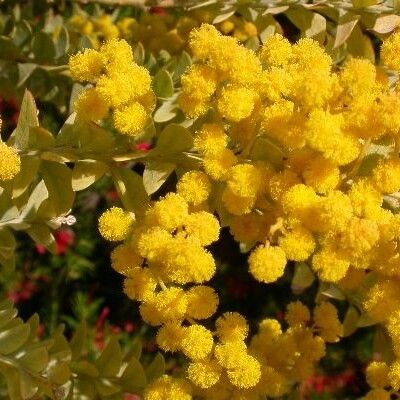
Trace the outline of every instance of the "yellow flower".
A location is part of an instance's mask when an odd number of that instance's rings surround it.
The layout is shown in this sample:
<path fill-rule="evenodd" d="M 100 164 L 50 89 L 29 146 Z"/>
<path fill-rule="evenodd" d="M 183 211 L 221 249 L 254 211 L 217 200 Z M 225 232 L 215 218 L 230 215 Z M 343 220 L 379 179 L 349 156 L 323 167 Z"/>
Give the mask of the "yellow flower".
<path fill-rule="evenodd" d="M 130 214 L 122 209 L 118 207 L 112 207 L 101 215 L 99 219 L 99 229 L 100 233 L 106 240 L 115 241 L 121 241 L 127 238 L 131 230 L 133 220 Z"/>
<path fill-rule="evenodd" d="M 291 56 L 291 45 L 289 41 L 280 34 L 275 34 L 268 37 L 263 44 L 261 48 L 259 56 L 262 63 L 268 66 L 284 66 L 288 63 Z"/>
<path fill-rule="evenodd" d="M 218 240 L 219 236 L 220 226 L 218 221 L 216 217 L 212 214 L 204 211 L 200 211 L 195 213 L 189 214 L 184 225 L 186 233 L 191 237 L 196 238 L 202 246 L 207 246 L 214 242 Z"/>
<path fill-rule="evenodd" d="M 76 101 L 74 105 L 76 113 L 82 120 L 89 121 L 95 121 L 103 119 L 107 117 L 109 108 L 108 104 L 95 88 L 90 88 L 81 93 Z"/>
<path fill-rule="evenodd" d="M 395 31 L 397 32 L 391 34 L 386 40 L 384 40 L 382 45 L 380 55 L 382 63 L 389 68 L 394 70 L 398 72 L 400 71 L 400 62 L 398 57 L 400 50 L 400 31 Z"/>
<path fill-rule="evenodd" d="M 85 49 L 85 50 L 70 57 L 69 62 L 69 68 L 73 79 L 83 82 L 86 81 L 92 82 L 96 82 L 100 75 L 104 67 L 104 59 L 103 55 L 99 52 L 95 50 L 91 49 Z"/>
<path fill-rule="evenodd" d="M 338 185 L 340 181 L 340 171 L 338 167 L 330 161 L 322 157 L 317 157 L 309 162 L 307 166 L 303 172 L 303 177 L 306 184 L 314 188 L 316 192 L 321 193 L 326 193 L 331 190 L 335 189 Z"/>
<path fill-rule="evenodd" d="M 157 284 L 156 279 L 148 268 L 134 267 L 129 274 L 129 278 L 124 279 L 124 291 L 127 296 L 133 300 L 143 301 L 150 298 L 153 294 L 156 288 Z"/>
<path fill-rule="evenodd" d="M 390 386 L 397 392 L 400 388 L 400 360 L 396 360 L 390 365 L 389 370 L 388 379 L 389 377 Z"/>
<path fill-rule="evenodd" d="M 224 148 L 220 153 L 216 154 L 209 155 L 207 154 L 203 161 L 205 171 L 212 179 L 217 180 L 224 180 L 228 179 L 230 168 L 237 163 L 237 158 L 231 150 Z"/>
<path fill-rule="evenodd" d="M 329 247 L 323 247 L 319 252 L 315 253 L 312 259 L 312 265 L 313 269 L 317 272 L 319 277 L 322 281 L 331 282 L 337 282 L 343 278 L 346 274 L 350 266 L 350 262 L 341 251 L 338 251 Z"/>
<path fill-rule="evenodd" d="M 179 323 L 173 322 L 166 322 L 163 326 L 159 328 L 158 333 L 157 331 L 156 341 L 158 345 L 162 350 L 172 352 L 181 351 L 181 344 L 183 337 L 184 333 L 184 329 Z"/>
<path fill-rule="evenodd" d="M 175 193 L 169 193 L 163 198 L 155 203 L 152 209 L 147 214 L 148 218 L 155 224 L 168 231 L 172 231 L 184 224 L 188 215 L 188 205 L 183 197 Z"/>
<path fill-rule="evenodd" d="M 227 186 L 234 195 L 241 197 L 254 197 L 257 193 L 261 185 L 261 174 L 259 170 L 254 166 L 250 164 L 237 164 L 231 168 L 227 182 Z"/>
<path fill-rule="evenodd" d="M 192 325 L 184 329 L 183 336 L 181 344 L 182 350 L 185 355 L 191 359 L 196 361 L 198 360 L 202 360 L 207 357 L 210 353 L 214 344 L 213 337 L 211 332 L 201 325 Z"/>
<path fill-rule="evenodd" d="M 219 337 L 222 342 L 227 342 L 244 341 L 247 336 L 249 328 L 246 319 L 240 314 L 236 312 L 226 312 L 220 317 L 216 321 L 216 327 L 217 333 Z"/>
<path fill-rule="evenodd" d="M 198 133 L 194 140 L 194 145 L 197 150 L 203 154 L 210 156 L 213 155 L 217 155 L 224 150 L 227 145 L 228 141 L 228 136 L 226 135 L 222 126 L 218 124 L 204 124 L 201 129 Z"/>
<path fill-rule="evenodd" d="M 314 310 L 314 323 L 318 330 L 320 336 L 327 342 L 334 342 L 338 341 L 343 334 L 343 328 L 338 318 L 337 310 L 332 303 L 326 302 L 321 302 Z"/>
<path fill-rule="evenodd" d="M 148 229 L 141 232 L 137 240 L 136 244 L 138 252 L 141 256 L 147 259 L 152 262 L 159 262 L 163 259 L 168 248 L 171 244 L 173 239 L 170 233 L 158 227 L 153 227 Z"/>
<path fill-rule="evenodd" d="M 215 346 L 214 354 L 218 362 L 222 367 L 230 369 L 235 367 L 237 364 L 239 359 L 241 359 L 247 356 L 247 351 L 246 344 L 242 341 L 230 341 L 232 342 L 227 342 L 223 344 L 219 344 Z"/>
<path fill-rule="evenodd" d="M 271 247 L 259 246 L 251 253 L 249 260 L 249 266 L 250 272 L 256 280 L 266 283 L 274 282 L 282 276 L 284 272 L 287 260 L 284 251 L 279 247 L 269 246 Z"/>
<path fill-rule="evenodd" d="M 125 40 L 114 39 L 107 41 L 101 46 L 100 51 L 103 56 L 105 60 L 105 64 L 108 71 L 113 71 L 117 69 L 121 70 L 126 68 L 129 69 L 130 65 L 134 63 L 133 53 L 132 48 Z"/>
<path fill-rule="evenodd" d="M 387 391 L 383 389 L 374 389 L 370 391 L 369 391 L 365 397 L 364 396 L 363 400 L 390 400 L 391 398 L 390 392 Z"/>
<path fill-rule="evenodd" d="M 188 369 L 188 376 L 191 381 L 197 386 L 204 389 L 215 385 L 218 381 L 222 372 L 222 368 L 214 360 L 210 360 L 206 359 L 206 360 L 197 361 L 189 364 Z"/>
<path fill-rule="evenodd" d="M 389 386 L 389 381 L 388 376 L 389 372 L 389 368 L 385 362 L 381 361 L 382 362 L 374 361 L 367 366 L 366 372 L 366 378 L 369 385 L 373 388 L 383 388 Z"/>
<path fill-rule="evenodd" d="M 219 95 L 218 100 L 218 111 L 226 118 L 231 121 L 237 122 L 246 118 L 250 115 L 254 108 L 257 95 L 253 90 L 248 89 L 244 87 L 239 87 L 227 86 L 222 89 Z"/>
<path fill-rule="evenodd" d="M 186 94 L 199 101 L 208 101 L 215 91 L 217 86 L 217 75 L 215 70 L 205 65 L 194 64 L 184 74 L 181 79 L 182 88 L 182 92 Z"/>
<path fill-rule="evenodd" d="M 196 206 L 207 200 L 211 190 L 211 183 L 207 175 L 200 171 L 193 170 L 185 173 L 178 182 L 177 187 L 177 193 L 182 197 L 190 204 Z"/>
<path fill-rule="evenodd" d="M 175 378 L 165 375 L 164 375 L 159 378 L 155 380 L 148 384 L 144 392 L 143 397 L 144 400 L 163 400 L 167 399 L 182 400 L 192 400 L 192 390 L 190 384 L 184 379 L 179 378 Z"/>
<path fill-rule="evenodd" d="M 0 181 L 5 181 L 13 179 L 19 172 L 21 164 L 20 158 L 15 149 L 6 145 L 7 144 L 0 140 Z M 1 126 L 1 120 L 0 122 L 0 128 Z"/>
<path fill-rule="evenodd" d="M 304 261 L 309 258 L 314 251 L 315 247 L 315 241 L 313 236 L 311 232 L 304 228 L 299 226 L 295 228 L 290 232 L 286 233 L 284 236 L 279 239 L 279 245 L 285 253 L 287 258 L 290 260 L 299 261 Z"/>
<path fill-rule="evenodd" d="M 228 377 L 232 384 L 237 387 L 246 389 L 255 386 L 259 382 L 261 375 L 261 368 L 260 364 L 257 359 L 249 355 L 244 356 L 246 357 L 242 357 L 237 360 L 237 363 L 234 368 L 228 370 Z"/>
<path fill-rule="evenodd" d="M 396 159 L 390 159 L 381 161 L 380 161 L 373 171 L 373 182 L 378 190 L 382 193 L 392 193 L 397 192 L 400 188 L 400 160 Z"/>
<path fill-rule="evenodd" d="M 144 129 L 145 126 L 148 119 L 148 115 L 143 105 L 138 102 L 133 102 L 125 106 L 120 107 L 114 110 L 113 116 L 113 120 L 115 128 L 122 134 L 130 136 L 134 136 Z"/>
<path fill-rule="evenodd" d="M 289 326 L 302 325 L 306 324 L 310 319 L 310 313 L 308 307 L 299 301 L 295 301 L 297 302 L 291 302 L 287 307 L 285 318 Z"/>
<path fill-rule="evenodd" d="M 215 313 L 219 303 L 219 299 L 213 288 L 206 286 L 194 286 L 186 293 L 188 302 L 187 313 L 190 318 L 197 319 L 205 319 L 211 317 Z"/>
<path fill-rule="evenodd" d="M 122 274 L 126 276 L 130 276 L 130 272 L 136 267 L 141 266 L 143 262 L 143 258 L 138 255 L 131 246 L 125 245 L 126 244 L 121 244 L 114 249 L 111 254 L 111 265 L 113 269 Z"/>

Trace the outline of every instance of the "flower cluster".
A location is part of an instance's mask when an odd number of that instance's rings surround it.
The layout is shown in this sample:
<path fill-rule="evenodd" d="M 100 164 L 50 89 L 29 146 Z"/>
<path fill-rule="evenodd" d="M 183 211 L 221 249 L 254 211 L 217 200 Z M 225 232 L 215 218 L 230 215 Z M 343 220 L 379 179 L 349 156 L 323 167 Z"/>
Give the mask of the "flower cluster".
<path fill-rule="evenodd" d="M 124 135 L 135 136 L 144 128 L 155 105 L 155 97 L 151 88 L 151 78 L 149 72 L 143 67 L 139 66 L 134 62 L 132 49 L 126 41 L 115 39 L 102 45 L 99 51 L 92 49 L 86 49 L 70 58 L 69 66 L 72 77 L 81 82 L 88 82 L 91 86 L 80 94 L 75 103 L 75 108 L 78 118 L 88 121 L 97 121 L 106 118 L 112 112 L 113 123 L 117 131 Z"/>

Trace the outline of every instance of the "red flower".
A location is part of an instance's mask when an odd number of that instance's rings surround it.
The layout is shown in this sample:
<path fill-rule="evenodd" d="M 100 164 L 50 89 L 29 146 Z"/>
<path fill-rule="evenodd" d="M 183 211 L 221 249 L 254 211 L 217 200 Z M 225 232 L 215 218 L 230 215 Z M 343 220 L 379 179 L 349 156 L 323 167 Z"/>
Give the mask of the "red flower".
<path fill-rule="evenodd" d="M 164 15 L 166 14 L 166 12 L 165 8 L 157 6 L 155 6 L 150 8 L 150 12 L 151 14 Z"/>
<path fill-rule="evenodd" d="M 144 142 L 135 145 L 135 149 L 141 151 L 146 151 L 150 150 L 152 146 L 151 143 L 152 142 Z"/>

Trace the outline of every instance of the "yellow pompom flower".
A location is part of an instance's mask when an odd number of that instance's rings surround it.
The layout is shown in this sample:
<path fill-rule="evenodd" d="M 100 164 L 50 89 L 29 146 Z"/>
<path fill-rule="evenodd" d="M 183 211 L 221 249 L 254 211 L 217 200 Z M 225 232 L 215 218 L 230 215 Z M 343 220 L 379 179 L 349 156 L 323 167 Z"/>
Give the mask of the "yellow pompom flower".
<path fill-rule="evenodd" d="M 173 322 L 167 322 L 161 327 L 159 329 L 156 336 L 156 342 L 159 347 L 164 351 L 173 352 L 180 351 L 181 347 L 181 342 L 183 338 L 184 333 L 184 329 L 179 323 Z"/>
<path fill-rule="evenodd" d="M 124 292 L 130 299 L 135 300 L 142 301 L 150 298 L 153 294 L 157 286 L 157 282 L 154 276 L 148 268 L 134 267 L 129 273 L 129 278 L 124 279 Z"/>
<path fill-rule="evenodd" d="M 385 194 L 397 192 L 400 188 L 400 159 L 390 159 L 388 160 L 384 160 L 378 163 L 378 165 L 374 168 L 373 173 L 373 182 L 375 186 L 380 192 Z"/>
<path fill-rule="evenodd" d="M 389 381 L 388 376 L 389 372 L 389 368 L 385 362 L 381 361 L 372 361 L 368 366 L 366 370 L 366 378 L 369 385 L 373 388 L 384 388 L 389 386 Z"/>
<path fill-rule="evenodd" d="M 369 316 L 378 322 L 382 322 L 388 320 L 394 312 L 400 308 L 399 283 L 395 278 L 391 280 L 381 280 L 374 284 L 369 290 L 363 304 L 364 309 L 369 313 Z"/>
<path fill-rule="evenodd" d="M 389 378 L 390 386 L 397 392 L 400 388 L 400 360 L 396 360 L 390 365 L 388 377 Z"/>
<path fill-rule="evenodd" d="M 148 216 L 158 225 L 162 228 L 168 231 L 173 231 L 178 227 L 184 224 L 188 215 L 188 205 L 184 199 L 179 194 L 173 193 L 169 193 L 163 198 L 155 203 L 152 209 L 148 212 Z"/>
<path fill-rule="evenodd" d="M 108 114 L 109 109 L 108 104 L 95 88 L 90 88 L 81 93 L 76 101 L 74 105 L 76 113 L 80 119 L 87 121 L 96 121 L 105 118 Z"/>
<path fill-rule="evenodd" d="M 207 155 L 203 160 L 204 170 L 212 179 L 217 180 L 226 180 L 229 175 L 230 168 L 237 163 L 237 158 L 234 154 L 230 149 L 224 148 L 221 152 L 217 154 Z"/>
<path fill-rule="evenodd" d="M 115 241 L 121 241 L 127 238 L 131 230 L 133 220 L 130 214 L 122 209 L 118 207 L 112 207 L 106 211 L 100 216 L 98 225 L 100 233 L 106 240 Z"/>
<path fill-rule="evenodd" d="M 261 174 L 259 170 L 254 166 L 250 164 L 237 164 L 231 168 L 227 182 L 227 185 L 231 192 L 240 197 L 252 197 L 256 195 L 261 185 Z"/>
<path fill-rule="evenodd" d="M 165 375 L 164 375 L 159 378 L 155 380 L 148 384 L 144 392 L 143 397 L 144 400 L 163 400 L 167 399 L 182 400 L 192 400 L 192 390 L 190 385 L 185 379 L 179 378 L 175 378 Z"/>
<path fill-rule="evenodd" d="M 69 62 L 69 69 L 73 78 L 78 81 L 83 82 L 87 81 L 90 82 L 96 82 L 100 75 L 104 67 L 104 56 L 99 52 L 95 50 L 91 49 L 85 49 L 84 51 L 76 54 L 70 57 Z"/>
<path fill-rule="evenodd" d="M 317 193 L 325 193 L 336 188 L 340 181 L 340 170 L 335 164 L 328 160 L 322 157 L 317 157 L 309 162 L 307 166 L 303 172 L 303 177 L 306 184 L 314 188 Z"/>
<path fill-rule="evenodd" d="M 196 206 L 206 201 L 210 193 L 211 189 L 211 183 L 207 175 L 200 171 L 193 170 L 185 173 L 179 180 L 177 186 L 177 193 L 183 198 L 190 204 Z"/>
<path fill-rule="evenodd" d="M 365 397 L 363 397 L 363 400 L 390 400 L 391 398 L 390 392 L 387 391 L 383 389 L 373 389 L 367 393 Z"/>
<path fill-rule="evenodd" d="M 183 289 L 175 287 L 170 287 L 146 299 L 144 303 L 141 304 L 140 311 L 143 320 L 151 325 L 155 326 L 160 325 L 166 322 L 180 321 L 184 318 L 187 308 L 187 299 Z"/>
<path fill-rule="evenodd" d="M 213 288 L 206 286 L 194 286 L 187 291 L 186 294 L 188 302 L 187 309 L 187 314 L 190 318 L 197 319 L 205 319 L 211 317 L 215 313 L 219 303 L 219 299 L 216 293 Z"/>
<path fill-rule="evenodd" d="M 247 356 L 247 349 L 246 344 L 242 341 L 232 341 L 227 343 L 215 345 L 214 354 L 218 362 L 222 367 L 230 369 L 235 367 L 237 364 L 239 359 L 241 359 Z"/>
<path fill-rule="evenodd" d="M 321 302 L 314 310 L 314 323 L 318 330 L 319 335 L 327 342 L 337 342 L 343 334 L 343 329 L 342 325 L 339 321 L 337 311 L 333 304 L 328 302 Z"/>
<path fill-rule="evenodd" d="M 275 34 L 268 37 L 263 44 L 259 55 L 261 62 L 267 66 L 285 66 L 288 62 L 291 56 L 292 51 L 290 42 L 280 34 Z"/>
<path fill-rule="evenodd" d="M 160 262 L 163 258 L 167 249 L 171 244 L 173 239 L 170 233 L 156 226 L 148 229 L 141 233 L 136 242 L 135 242 L 138 252 L 142 257 L 147 259 L 151 262 Z"/>
<path fill-rule="evenodd" d="M 227 145 L 228 141 L 228 137 L 224 131 L 223 126 L 214 123 L 212 124 L 204 124 L 201 129 L 197 134 L 194 140 L 194 145 L 197 150 L 201 153 L 209 156 L 213 155 L 217 155 L 224 150 Z"/>
<path fill-rule="evenodd" d="M 218 97 L 218 110 L 222 116 L 226 117 L 228 120 L 232 121 L 237 122 L 246 118 L 251 114 L 254 108 L 257 95 L 254 91 L 244 87 L 239 87 L 227 86 L 222 89 Z"/>
<path fill-rule="evenodd" d="M 219 337 L 222 342 L 227 342 L 244 341 L 247 336 L 249 328 L 246 319 L 240 314 L 236 312 L 226 312 L 220 317 L 216 321 L 216 330 Z"/>
<path fill-rule="evenodd" d="M 288 169 L 283 170 L 283 171 L 276 174 L 272 176 L 268 184 L 269 186 L 269 192 L 272 199 L 276 201 L 280 199 L 283 194 L 295 185 L 300 183 L 301 181 L 298 175 L 294 172 Z"/>
<path fill-rule="evenodd" d="M 284 251 L 279 247 L 269 246 L 271 247 L 259 246 L 251 253 L 249 260 L 249 270 L 256 280 L 266 283 L 270 283 L 274 282 L 282 276 L 284 272 L 287 260 Z"/>
<path fill-rule="evenodd" d="M 195 64 L 190 67 L 181 78 L 182 90 L 183 93 L 186 93 L 191 96 L 191 97 L 200 101 L 207 101 L 212 96 L 216 89 L 217 85 L 217 78 L 216 71 L 208 66 L 204 65 Z"/>
<path fill-rule="evenodd" d="M 261 375 L 261 368 L 260 364 L 258 360 L 252 356 L 247 355 L 238 359 L 235 367 L 231 369 L 227 372 L 230 382 L 235 386 L 240 388 L 247 389 L 255 386 L 259 382 Z"/>
<path fill-rule="evenodd" d="M 218 240 L 219 236 L 220 226 L 218 221 L 216 217 L 212 214 L 204 211 L 200 211 L 195 213 L 189 214 L 184 225 L 186 233 L 191 237 L 196 238 L 202 246 L 207 246 L 214 242 Z"/>
<path fill-rule="evenodd" d="M 286 312 L 285 318 L 289 326 L 303 325 L 307 323 L 310 319 L 310 313 L 308 307 L 299 301 L 295 301 L 297 302 L 292 302 L 288 304 Z"/>
<path fill-rule="evenodd" d="M 187 372 L 190 380 L 197 386 L 204 389 L 209 388 L 214 385 L 218 382 L 221 375 L 222 369 L 220 365 L 214 360 L 210 359 L 205 359 L 207 360 L 202 360 L 189 364 Z"/>
<path fill-rule="evenodd" d="M 392 341 L 394 354 L 395 353 L 399 358 L 400 354 L 400 331 L 398 327 L 399 327 L 400 321 L 400 310 L 397 310 L 391 314 L 386 325 L 386 328 L 389 335 Z"/>
<path fill-rule="evenodd" d="M 400 31 L 395 31 L 397 32 L 391 34 L 386 40 L 384 40 L 382 45 L 380 55 L 382 63 L 389 68 L 394 70 L 400 73 L 400 62 L 399 58 L 400 48 Z"/>
<path fill-rule="evenodd" d="M 133 102 L 125 106 L 120 107 L 114 110 L 113 116 L 113 120 L 115 128 L 122 134 L 130 136 L 134 136 L 140 132 L 145 127 L 148 117 L 146 110 L 143 105 L 138 102 Z"/>
<path fill-rule="evenodd" d="M 226 209 L 232 214 L 238 216 L 250 213 L 255 205 L 256 198 L 255 196 L 243 197 L 232 192 L 232 190 L 228 187 L 226 187 L 222 195 L 222 201 Z"/>
<path fill-rule="evenodd" d="M 300 226 L 295 228 L 291 231 L 287 233 L 279 239 L 279 245 L 285 253 L 288 260 L 299 261 L 305 261 L 314 252 L 315 246 L 315 241 L 313 236 L 311 232 Z"/>
<path fill-rule="evenodd" d="M 5 143 L 0 140 L 0 181 L 7 181 L 12 179 L 19 173 L 21 165 L 21 161 L 19 156 L 14 148 L 10 147 Z M 1 126 L 1 120 L 0 122 L 0 128 Z"/>
<path fill-rule="evenodd" d="M 380 192 L 376 190 L 376 189 L 371 181 L 365 179 L 361 179 L 355 182 L 354 182 L 348 194 L 355 214 L 360 217 L 366 217 L 370 212 L 370 211 L 381 207 L 382 203 L 382 196 Z"/>
<path fill-rule="evenodd" d="M 107 41 L 101 46 L 100 51 L 103 56 L 105 60 L 106 67 L 109 72 L 115 70 L 116 68 L 121 70 L 130 67 L 130 65 L 134 63 L 133 52 L 132 48 L 125 40 L 113 39 L 108 41 Z"/>
<path fill-rule="evenodd" d="M 191 359 L 196 361 L 198 360 L 202 360 L 207 357 L 210 353 L 212 349 L 214 343 L 212 333 L 202 325 L 192 325 L 184 329 L 183 337 L 181 343 L 181 347 L 184 354 Z"/>
<path fill-rule="evenodd" d="M 126 244 L 121 244 L 114 249 L 111 254 L 111 265 L 113 269 L 122 274 L 126 276 L 130 276 L 130 272 L 136 267 L 140 267 L 143 262 L 143 258 L 138 255 L 131 246 L 125 245 Z"/>
<path fill-rule="evenodd" d="M 346 274 L 348 270 L 350 265 L 350 261 L 345 257 L 344 257 L 340 251 L 336 251 L 328 247 L 327 247 L 314 254 L 312 260 L 312 264 L 313 270 L 317 272 L 319 277 L 322 281 L 331 282 L 337 282 L 343 278 Z"/>

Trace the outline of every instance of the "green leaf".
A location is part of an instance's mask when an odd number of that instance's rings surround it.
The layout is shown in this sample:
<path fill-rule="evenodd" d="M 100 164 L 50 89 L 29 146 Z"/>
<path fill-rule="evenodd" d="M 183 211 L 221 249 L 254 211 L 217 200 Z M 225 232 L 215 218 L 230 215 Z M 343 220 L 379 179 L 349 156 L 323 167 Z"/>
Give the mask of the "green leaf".
<path fill-rule="evenodd" d="M 108 170 L 108 166 L 106 164 L 99 161 L 87 160 L 79 161 L 75 164 L 72 174 L 72 190 L 77 191 L 84 190 L 101 178 Z"/>
<path fill-rule="evenodd" d="M 133 212 L 138 215 L 143 215 L 147 208 L 149 203 L 149 198 L 144 187 L 142 178 L 137 173 L 125 168 L 112 168 L 111 171 L 116 188 L 123 204 L 126 210 Z"/>
<path fill-rule="evenodd" d="M 352 56 L 366 58 L 370 60 L 375 64 L 375 53 L 373 45 L 371 41 L 368 36 L 363 33 L 359 25 L 356 25 L 353 30 L 347 41 L 347 47 L 348 51 Z"/>
<path fill-rule="evenodd" d="M 256 139 L 252 148 L 250 154 L 251 159 L 255 161 L 266 161 L 277 167 L 281 166 L 286 156 L 286 154 L 283 150 L 278 143 L 277 143 L 272 139 L 266 136 L 263 136 Z"/>
<path fill-rule="evenodd" d="M 350 336 L 352 334 L 357 330 L 357 326 L 359 319 L 360 315 L 356 308 L 350 305 L 345 315 L 343 322 L 343 327 L 344 337 Z"/>
<path fill-rule="evenodd" d="M 373 343 L 373 353 L 380 355 L 380 359 L 381 359 L 389 364 L 395 359 L 392 349 L 392 343 L 391 339 L 386 331 L 383 327 L 380 326 L 376 328 Z"/>
<path fill-rule="evenodd" d="M 112 336 L 109 341 L 107 345 L 99 357 L 95 362 L 95 364 L 101 376 L 108 377 L 113 377 L 117 375 L 121 367 L 122 363 L 122 353 L 121 348 L 116 337 Z"/>
<path fill-rule="evenodd" d="M 141 364 L 136 357 L 132 357 L 130 360 L 121 377 L 121 382 L 126 392 L 135 393 L 139 392 L 145 388 L 147 381 L 146 374 Z"/>
<path fill-rule="evenodd" d="M 18 72 L 19 74 L 18 87 L 23 87 L 33 72 L 37 67 L 37 64 L 31 63 L 18 63 Z"/>
<path fill-rule="evenodd" d="M 183 51 L 178 57 L 176 66 L 174 70 L 173 75 L 174 80 L 178 79 L 184 74 L 187 69 L 192 63 L 191 57 L 190 56 L 187 52 Z"/>
<path fill-rule="evenodd" d="M 16 58 L 19 52 L 18 48 L 12 40 L 11 38 L 3 36 L 0 36 L 0 58 L 8 60 Z"/>
<path fill-rule="evenodd" d="M 30 127 L 39 126 L 36 104 L 32 95 L 28 90 L 26 90 L 23 99 L 18 120 L 17 126 L 13 134 L 15 138 L 15 142 L 17 147 L 21 150 L 26 150 L 28 146 L 29 140 L 29 133 Z"/>
<path fill-rule="evenodd" d="M 326 34 L 326 19 L 321 15 L 315 12 L 310 11 L 300 7 L 296 7 L 288 10 L 285 14 L 294 25 L 299 28 L 303 37 L 309 37 L 314 39 L 322 43 L 324 42 Z"/>
<path fill-rule="evenodd" d="M 49 360 L 48 353 L 46 347 L 42 346 L 26 350 L 21 356 L 16 357 L 19 361 L 22 366 L 30 370 L 38 373 L 44 370 L 47 365 Z"/>
<path fill-rule="evenodd" d="M 12 39 L 15 44 L 18 48 L 22 48 L 28 41 L 30 38 L 32 34 L 32 30 L 30 25 L 29 24 L 26 20 L 22 20 L 16 24 L 14 31 L 12 35 Z"/>
<path fill-rule="evenodd" d="M 16 242 L 13 234 L 10 229 L 4 228 L 0 228 L 0 254 L 5 258 L 11 258 L 15 251 L 16 246 Z"/>
<path fill-rule="evenodd" d="M 381 34 L 385 34 L 389 33 L 393 31 L 399 26 L 400 26 L 400 16 L 398 15 L 390 14 L 388 15 L 384 15 L 380 16 L 375 20 L 375 24 L 372 28 L 373 31 Z"/>
<path fill-rule="evenodd" d="M 112 400 L 114 399 L 110 398 L 110 396 L 114 395 L 120 392 L 121 389 L 119 385 L 117 385 L 109 380 L 107 379 L 104 379 L 100 380 L 96 380 L 95 382 L 95 386 L 98 393 L 101 397 L 101 398 L 105 398 Z"/>
<path fill-rule="evenodd" d="M 337 48 L 346 42 L 360 18 L 358 15 L 348 12 L 344 12 L 339 18 L 338 23 L 336 29 L 336 33 L 333 48 Z"/>
<path fill-rule="evenodd" d="M 55 55 L 57 59 L 66 55 L 69 49 L 70 45 L 69 33 L 65 26 L 62 26 L 57 39 L 55 47 L 56 52 Z"/>
<path fill-rule="evenodd" d="M 17 311 L 11 304 L 9 308 L 3 309 L 0 310 L 0 329 L 5 325 L 11 321 L 11 320 L 17 316 Z"/>
<path fill-rule="evenodd" d="M 21 167 L 20 171 L 17 175 L 12 182 L 12 197 L 16 198 L 23 194 L 28 188 L 36 176 L 38 170 L 40 165 L 40 161 L 37 157 L 23 156 L 21 158 Z"/>
<path fill-rule="evenodd" d="M 143 46 L 140 42 L 135 46 L 134 50 L 133 55 L 134 53 L 134 61 L 139 65 L 143 65 L 145 57 L 145 51 Z"/>
<path fill-rule="evenodd" d="M 149 383 L 156 379 L 157 379 L 162 376 L 165 372 L 165 362 L 164 358 L 161 353 L 157 353 L 153 360 L 150 364 L 146 369 L 146 375 L 148 384 Z"/>
<path fill-rule="evenodd" d="M 170 153 L 180 153 L 184 151 L 190 150 L 193 146 L 193 137 L 187 129 L 180 125 L 172 123 L 167 126 L 160 134 L 158 138 L 156 148 L 152 152 Z"/>
<path fill-rule="evenodd" d="M 76 329 L 70 343 L 70 347 L 72 356 L 72 360 L 76 360 L 82 355 L 86 341 L 87 335 L 87 329 L 86 324 L 85 322 L 81 322 Z"/>
<path fill-rule="evenodd" d="M 26 233 L 32 238 L 35 243 L 43 245 L 47 249 L 55 255 L 56 249 L 55 243 L 56 245 L 55 239 L 50 228 L 46 224 L 42 223 L 33 223 L 30 227 L 26 229 Z"/>
<path fill-rule="evenodd" d="M 30 150 L 44 150 L 51 149 L 55 144 L 55 139 L 51 132 L 39 126 L 29 128 L 29 142 L 28 146 Z"/>
<path fill-rule="evenodd" d="M 147 193 L 150 195 L 154 193 L 164 184 L 167 179 L 175 169 L 175 164 L 164 162 L 160 162 L 157 161 L 153 162 L 149 162 L 146 166 L 143 175 L 143 183 Z"/>
<path fill-rule="evenodd" d="M 311 286 L 315 279 L 315 276 L 309 265 L 303 262 L 295 263 L 295 269 L 294 274 L 291 285 L 292 291 L 297 294 L 301 293 L 306 289 Z"/>
<path fill-rule="evenodd" d="M 71 363 L 72 370 L 77 374 L 82 375 L 86 377 L 96 378 L 99 376 L 99 372 L 95 365 L 92 363 L 86 360 L 82 360 L 77 362 Z"/>
<path fill-rule="evenodd" d="M 214 18 L 212 22 L 213 24 L 217 24 L 229 18 L 236 13 L 236 9 L 232 7 L 230 7 L 222 13 L 218 15 Z"/>
<path fill-rule="evenodd" d="M 167 122 L 171 120 L 176 117 L 177 113 L 178 107 L 176 103 L 172 101 L 166 101 L 155 111 L 154 116 L 154 122 L 158 123 L 162 123 Z"/>
<path fill-rule="evenodd" d="M 363 8 L 372 6 L 377 4 L 378 0 L 352 0 L 352 3 L 353 7 L 358 8 Z"/>
<path fill-rule="evenodd" d="M 153 89 L 157 97 L 162 98 L 167 98 L 173 95 L 174 91 L 173 81 L 169 72 L 163 69 L 164 70 L 161 70 L 154 76 L 153 81 Z"/>
<path fill-rule="evenodd" d="M 35 58 L 38 62 L 47 62 L 52 61 L 55 57 L 56 53 L 56 49 L 53 41 L 50 35 L 42 31 L 38 31 L 34 36 L 32 44 L 32 50 L 34 54 Z"/>
<path fill-rule="evenodd" d="M 345 300 L 345 297 L 342 291 L 336 286 L 332 284 L 322 282 L 320 286 L 320 291 L 321 295 L 338 300 Z"/>
<path fill-rule="evenodd" d="M 72 189 L 72 171 L 66 165 L 50 161 L 42 161 L 41 172 L 49 194 L 49 198 L 42 204 L 40 212 L 48 216 L 59 216 L 68 213 L 72 207 L 75 194 Z"/>
<path fill-rule="evenodd" d="M 20 348 L 26 342 L 29 337 L 30 332 L 30 328 L 28 324 L 19 323 L 20 324 L 7 330 L 0 332 L 0 354 L 5 355 L 11 354 Z"/>
<path fill-rule="evenodd" d="M 21 217 L 21 220 L 28 217 L 32 216 L 37 213 L 38 210 L 45 200 L 48 198 L 49 194 L 46 185 L 42 179 L 36 186 L 32 192 L 24 208 L 22 209 L 20 217 Z"/>

